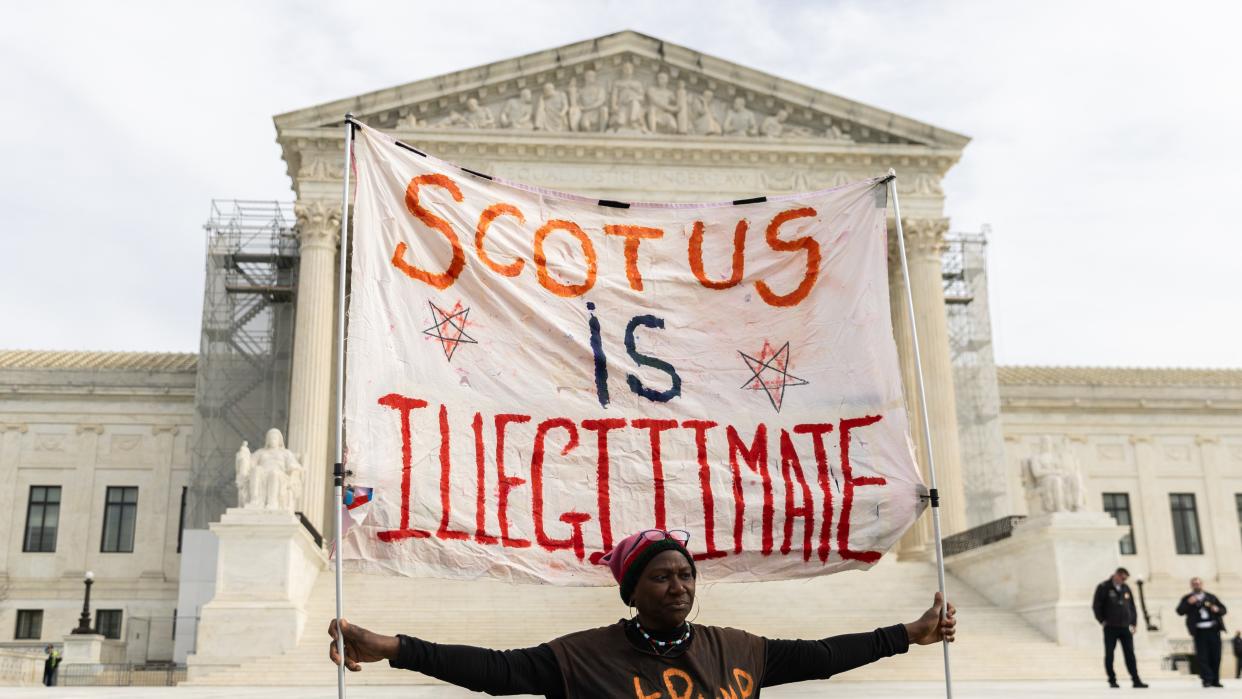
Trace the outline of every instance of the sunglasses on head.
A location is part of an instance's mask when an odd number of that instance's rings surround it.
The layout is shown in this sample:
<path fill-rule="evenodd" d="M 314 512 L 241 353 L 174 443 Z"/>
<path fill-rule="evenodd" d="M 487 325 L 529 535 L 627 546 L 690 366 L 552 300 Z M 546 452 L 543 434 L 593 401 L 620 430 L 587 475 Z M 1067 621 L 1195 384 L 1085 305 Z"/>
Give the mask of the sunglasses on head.
<path fill-rule="evenodd" d="M 687 546 L 690 536 L 689 531 L 677 529 L 672 530 L 650 529 L 639 533 L 639 537 L 643 540 L 655 542 L 666 539 L 672 539 L 683 546 Z"/>

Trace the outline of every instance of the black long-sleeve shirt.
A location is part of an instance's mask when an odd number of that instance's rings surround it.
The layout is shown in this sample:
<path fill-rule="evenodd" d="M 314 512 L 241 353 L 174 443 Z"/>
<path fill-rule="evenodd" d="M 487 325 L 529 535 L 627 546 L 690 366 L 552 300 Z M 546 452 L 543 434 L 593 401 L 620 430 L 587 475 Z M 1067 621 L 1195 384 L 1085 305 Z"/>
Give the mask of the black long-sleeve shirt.
<path fill-rule="evenodd" d="M 551 646 L 544 644 L 531 648 L 501 651 L 469 646 L 436 644 L 401 634 L 399 656 L 389 664 L 395 668 L 413 670 L 461 687 L 493 695 L 532 694 L 557 699 L 565 697 L 561 670 Z M 761 686 L 765 687 L 807 680 L 824 679 L 892 655 L 907 652 L 909 643 L 904 626 L 899 624 L 870 632 L 835 636 L 815 641 L 765 639 L 765 667 Z M 637 649 L 645 642 L 630 625 L 626 626 L 627 637 Z"/>

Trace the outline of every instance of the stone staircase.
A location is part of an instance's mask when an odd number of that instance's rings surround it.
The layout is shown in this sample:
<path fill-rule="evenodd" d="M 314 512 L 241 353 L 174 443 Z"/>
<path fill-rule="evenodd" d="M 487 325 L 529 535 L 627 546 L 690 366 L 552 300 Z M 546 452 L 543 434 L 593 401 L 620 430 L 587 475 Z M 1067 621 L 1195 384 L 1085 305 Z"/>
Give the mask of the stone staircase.
<path fill-rule="evenodd" d="M 346 619 L 381 633 L 405 633 L 441 643 L 460 643 L 499 648 L 528 647 L 573 631 L 612 623 L 627 613 L 613 588 L 563 588 L 507 585 L 489 582 L 454 582 L 349 574 L 345 578 Z M 886 558 L 868 572 L 853 571 L 811 580 L 698 586 L 699 622 L 741 628 L 772 638 L 818 638 L 914 620 L 930 604 L 937 585 L 935 568 L 931 563 L 890 561 Z M 959 640 L 950 647 L 955 680 L 1099 679 L 1102 675 L 1102 650 L 1065 647 L 1049 640 L 1015 613 L 1000 609 L 952 576 L 945 583 L 959 614 Z M 334 580 L 330 570 L 321 573 L 308 604 L 308 625 L 297 648 L 281 656 L 254 659 L 237 670 L 221 672 L 197 679 L 195 685 L 334 685 L 336 668 L 329 662 L 327 627 L 334 611 Z M 878 662 L 843 675 L 851 680 L 934 681 L 942 679 L 943 663 L 940 646 L 915 647 L 907 654 Z M 386 685 L 435 683 L 421 674 L 390 669 L 386 663 L 377 663 L 347 677 L 350 685 Z M 1156 659 L 1139 657 L 1144 678 L 1163 676 Z M 1119 649 L 1116 669 L 1124 676 Z"/>

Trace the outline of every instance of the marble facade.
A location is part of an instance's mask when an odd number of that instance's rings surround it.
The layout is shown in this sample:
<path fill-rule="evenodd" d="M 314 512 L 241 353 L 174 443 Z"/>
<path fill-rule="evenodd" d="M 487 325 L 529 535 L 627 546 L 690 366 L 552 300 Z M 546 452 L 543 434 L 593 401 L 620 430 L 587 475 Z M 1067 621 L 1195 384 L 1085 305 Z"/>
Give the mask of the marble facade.
<path fill-rule="evenodd" d="M 971 519 L 964 474 L 985 469 L 996 478 L 1000 511 L 1036 516 L 1045 498 L 1034 463 L 1073 463 L 1081 486 L 1073 501 L 1094 526 L 1091 558 L 1063 571 L 1101 581 L 1118 559 L 1148 583 L 1148 604 L 1167 634 L 1184 634 L 1172 605 L 1189 575 L 1200 575 L 1227 603 L 1242 591 L 1242 371 L 1138 370 L 1002 367 L 999 375 L 1005 462 L 963 468 L 941 272 L 947 230 L 941 181 L 969 141 L 960 135 L 629 31 L 276 116 L 277 137 L 295 192 L 301 252 L 288 441 L 306 469 L 301 495 L 303 511 L 321 532 L 330 531 L 331 411 L 344 134 L 341 120 L 346 113 L 429 152 L 483 173 L 618 200 L 719 200 L 824 188 L 896 170 L 934 445 L 914 431 L 920 464 L 933 455 L 939 468 L 944 534 L 962 531 Z M 208 552 L 189 581 L 177 551 L 179 494 L 189 479 L 189 444 L 194 404 L 194 356 L 0 352 L 0 479 L 18 487 L 0 490 L 0 509 L 9 520 L 0 530 L 0 646 L 13 637 L 17 609 L 43 609 L 43 641 L 58 639 L 76 624 L 85 569 L 97 573 L 92 607 L 124 609 L 124 616 L 172 616 L 176 607 L 226 591 L 209 615 L 225 620 L 244 614 L 246 578 L 215 564 L 247 556 L 251 529 L 279 533 L 279 549 L 302 557 L 273 574 L 284 587 L 265 599 L 280 606 L 269 641 L 287 648 L 307 620 L 299 603 L 323 565 L 297 526 L 237 519 L 218 528 L 187 533 Z M 100 554 L 103 494 L 108 485 L 138 486 L 138 531 L 133 553 Z M 56 553 L 22 552 L 29 485 L 61 485 L 63 496 Z M 1138 550 L 1132 555 L 1107 556 L 1109 527 L 1099 520 L 1104 493 L 1128 493 Z M 1177 554 L 1169 506 L 1170 493 L 1196 495 L 1203 554 Z M 890 279 L 894 326 L 908 396 L 914 397 L 915 369 L 904 283 L 896 272 Z M 208 665 L 229 666 L 227 636 L 182 623 L 176 658 L 180 661 L 205 637 Z M 897 556 L 915 561 L 931 557 L 931 524 L 925 516 L 900 543 Z M 1032 599 L 1045 608 L 1056 607 L 1067 577 L 1043 579 Z M 982 550 L 972 557 L 981 589 L 992 574 Z M 1026 536 L 1043 547 L 1056 532 Z M 910 403 L 913 426 L 923 419 L 916 401 Z M 182 617 L 193 621 L 199 611 L 181 609 Z"/>
<path fill-rule="evenodd" d="M 344 137 L 342 117 L 347 113 L 431 153 L 474 170 L 542 186 L 623 201 L 710 201 L 825 188 L 897 170 L 933 433 L 943 435 L 933 446 L 940 471 L 944 532 L 964 530 L 966 519 L 940 264 L 948 223 L 943 214 L 942 177 L 959 158 L 967 137 L 629 31 L 592 40 L 276 116 L 277 135 L 298 200 L 298 210 L 316 213 L 300 219 L 303 241 L 289 431 L 290 448 L 306 457 L 306 515 L 324 526 L 331 460 L 325 431 L 332 403 L 331 359 Z M 920 525 L 903 541 L 902 552 L 909 557 L 927 557 L 930 530 Z M 908 387 L 913 388 L 913 357 L 906 342 L 899 344 Z M 904 298 L 904 283 L 896 273 L 889 282 L 894 298 Z M 907 324 L 903 310 L 894 310 L 894 321 Z"/>

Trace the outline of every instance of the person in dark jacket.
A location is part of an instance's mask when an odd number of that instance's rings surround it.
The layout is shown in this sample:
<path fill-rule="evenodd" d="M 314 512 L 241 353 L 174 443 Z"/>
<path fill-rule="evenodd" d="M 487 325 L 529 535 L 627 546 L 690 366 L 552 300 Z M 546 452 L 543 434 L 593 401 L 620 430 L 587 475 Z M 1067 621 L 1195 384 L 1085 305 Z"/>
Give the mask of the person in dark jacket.
<path fill-rule="evenodd" d="M 1219 681 L 1219 670 L 1222 644 L 1220 635 L 1225 629 L 1222 618 L 1226 613 L 1226 608 L 1214 594 L 1204 591 L 1202 580 L 1196 576 L 1190 580 L 1192 591 L 1181 599 L 1177 608 L 1177 613 L 1186 617 L 1187 629 L 1193 639 L 1201 682 L 1204 687 L 1223 687 Z"/>
<path fill-rule="evenodd" d="M 43 684 L 46 686 L 55 686 L 57 670 L 61 661 L 61 657 L 59 651 L 49 643 L 44 649 L 48 656 L 45 660 L 44 667 Z"/>
<path fill-rule="evenodd" d="M 603 627 L 570 634 L 533 648 L 505 651 L 467 646 L 439 645 L 405 635 L 385 636 L 334 618 L 330 624 L 330 660 L 353 671 L 361 670 L 361 663 L 388 660 L 391 666 L 420 672 L 455 685 L 494 695 L 533 694 L 558 699 L 610 697 L 760 697 L 760 688 L 811 679 L 821 679 L 907 650 L 910 645 L 955 640 L 955 609 L 936 593 L 934 604 L 915 622 L 813 641 L 770 640 L 739 630 L 690 623 L 687 618 L 693 604 L 697 574 L 695 562 L 686 547 L 689 534 L 683 531 L 647 530 L 623 539 L 599 562 L 608 566 L 620 586 L 622 601 L 638 610 L 633 618 Z M 345 658 L 339 656 L 335 640 L 343 633 Z"/>
<path fill-rule="evenodd" d="M 1108 579 L 1098 585 L 1094 593 L 1093 608 L 1095 618 L 1103 626 L 1105 652 L 1104 663 L 1110 687 L 1119 687 L 1114 669 L 1114 652 L 1116 644 L 1120 640 L 1126 666 L 1135 688 L 1147 688 L 1139 676 L 1134 650 L 1133 639 L 1137 623 L 1137 613 L 1132 592 L 1126 583 L 1130 573 L 1120 566 Z"/>
<path fill-rule="evenodd" d="M 1235 657 L 1235 662 L 1236 668 L 1235 675 L 1235 679 L 1242 678 L 1242 632 L 1237 632 L 1232 640 L 1232 646 Z"/>

